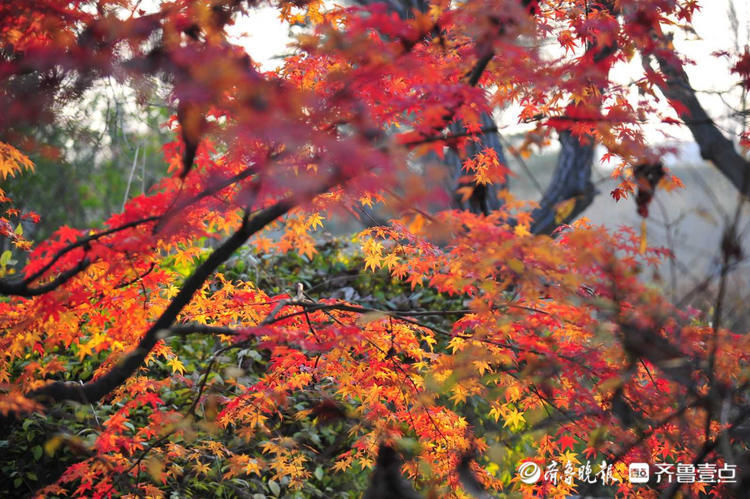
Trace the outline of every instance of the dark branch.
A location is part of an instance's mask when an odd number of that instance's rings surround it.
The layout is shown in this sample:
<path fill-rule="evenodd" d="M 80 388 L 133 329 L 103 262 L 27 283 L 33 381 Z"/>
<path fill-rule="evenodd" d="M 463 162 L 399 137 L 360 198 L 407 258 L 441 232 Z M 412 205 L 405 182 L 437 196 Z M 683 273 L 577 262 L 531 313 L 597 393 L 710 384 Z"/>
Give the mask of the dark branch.
<path fill-rule="evenodd" d="M 117 289 L 121 289 L 129 286 L 139 281 L 145 277 L 149 274 L 156 268 L 156 264 L 153 262 L 151 262 L 148 269 L 142 274 L 138 275 L 132 279 L 123 282 L 114 287 Z"/>
<path fill-rule="evenodd" d="M 40 295 L 51 291 L 60 286 L 85 269 L 91 263 L 85 257 L 74 267 L 64 272 L 48 283 L 31 289 L 29 285 L 49 271 L 62 257 L 77 248 L 87 248 L 91 242 L 127 229 L 158 220 L 159 216 L 152 216 L 124 224 L 120 226 L 81 238 L 58 251 L 46 265 L 33 274 L 22 280 L 16 281 L 0 280 L 0 294 L 28 297 Z"/>
<path fill-rule="evenodd" d="M 372 474 L 370 480 L 370 484 L 363 497 L 365 499 L 417 499 L 421 496 L 416 493 L 408 481 L 402 476 L 401 471 L 402 460 L 393 448 L 385 444 L 381 444 L 378 453 L 375 469 Z"/>
<path fill-rule="evenodd" d="M 490 50 L 480 57 L 471 71 L 468 75 L 468 84 L 473 87 L 477 85 L 482 75 L 490 62 L 494 56 L 494 50 Z"/>
<path fill-rule="evenodd" d="M 590 205 L 595 196 L 596 191 L 591 180 L 591 170 L 593 161 L 594 147 L 593 137 L 589 136 L 581 138 L 575 136 L 568 130 L 559 131 L 559 139 L 561 146 L 553 176 L 540 202 L 540 206 L 532 214 L 533 221 L 530 232 L 537 234 L 551 234 L 560 224 L 567 223 L 575 218 Z M 560 204 L 571 200 L 575 203 L 572 210 L 562 216 L 558 215 Z"/>
<path fill-rule="evenodd" d="M 12 283 L 4 282 L 0 281 L 0 294 L 27 297 L 39 296 L 55 289 L 68 281 L 89 266 L 91 262 L 87 258 L 83 258 L 76 266 L 60 274 L 53 280 L 45 284 L 32 288 L 28 286 L 28 280 Z"/>
<path fill-rule="evenodd" d="M 201 324 L 195 324 L 191 323 L 189 324 L 183 324 L 175 325 L 165 331 L 165 335 L 170 336 L 176 335 L 183 336 L 196 333 L 199 334 L 236 336 L 238 334 L 238 330 L 228 327 L 212 326 Z"/>
<path fill-rule="evenodd" d="M 111 392 L 123 383 L 140 367 L 147 356 L 161 338 L 160 332 L 170 328 L 181 310 L 189 303 L 196 291 L 200 289 L 207 278 L 243 244 L 252 235 L 276 219 L 289 211 L 295 204 L 292 200 L 286 199 L 262 211 L 251 218 L 246 215 L 240 228 L 208 257 L 185 282 L 178 293 L 172 300 L 166 309 L 145 334 L 136 348 L 106 374 L 83 385 L 73 382 L 54 382 L 31 392 L 26 396 L 46 403 L 67 400 L 71 400 L 83 403 L 94 403 Z"/>
<path fill-rule="evenodd" d="M 665 48 L 653 52 L 655 58 L 664 77 L 658 84 L 659 88 L 664 95 L 673 105 L 679 116 L 687 125 L 700 149 L 701 155 L 704 159 L 711 161 L 719 170 L 741 193 L 746 195 L 750 194 L 750 163 L 737 152 L 732 141 L 726 138 L 706 112 L 697 97 L 696 92 L 692 87 L 687 74 L 674 53 Z"/>

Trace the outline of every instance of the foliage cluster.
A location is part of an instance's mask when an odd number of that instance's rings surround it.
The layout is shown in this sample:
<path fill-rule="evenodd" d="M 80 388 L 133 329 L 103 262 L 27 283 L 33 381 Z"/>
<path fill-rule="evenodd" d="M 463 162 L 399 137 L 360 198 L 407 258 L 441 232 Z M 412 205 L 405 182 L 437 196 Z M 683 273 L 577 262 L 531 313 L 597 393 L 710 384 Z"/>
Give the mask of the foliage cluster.
<path fill-rule="evenodd" d="M 271 495 L 346 496 L 366 488 L 366 497 L 455 496 L 503 493 L 553 497 L 593 491 L 589 483 L 547 479 L 525 484 L 515 472 L 521 462 L 578 464 L 590 458 L 620 496 L 726 495 L 747 490 L 750 466 L 732 482 L 629 483 L 627 462 L 707 463 L 725 467 L 750 460 L 747 435 L 750 336 L 726 329 L 721 321 L 727 274 L 744 256 L 737 239 L 739 208 L 722 241 L 720 290 L 711 315 L 678 306 L 641 278 L 643 268 L 671 255 L 632 230 L 610 233 L 577 217 L 594 195 L 589 177 L 594 143 L 603 144 L 621 182 L 613 197 L 634 197 L 636 213 L 645 218 L 656 190 L 680 185 L 658 161 L 663 150 L 647 143 L 640 127 L 644 115 L 688 125 L 706 154 L 741 193 L 749 193 L 748 162 L 705 114 L 665 30 L 689 24 L 698 3 L 692 0 L 544 1 L 391 2 L 327 8 L 321 1 L 277 3 L 285 22 L 309 24 L 279 69 L 264 74 L 228 36 L 225 28 L 255 4 L 238 0 L 176 0 L 147 11 L 136 1 L 0 3 L 1 53 L 0 175 L 16 176 L 34 167 L 23 151 L 39 126 L 55 118 L 56 101 L 73 101 L 100 79 L 114 77 L 146 103 L 157 81 L 169 86 L 176 113 L 165 122 L 174 139 L 163 146 L 165 174 L 91 229 L 61 226 L 37 245 L 14 229 L 21 217 L 38 218 L 15 208 L 3 189 L 0 234 L 28 258 L 25 263 L 4 261 L 0 287 L 0 412 L 6 420 L 4 487 L 45 496 Z M 515 153 L 527 155 L 558 137 L 562 150 L 550 189 L 539 203 L 519 201 L 505 188 L 509 172 L 490 117 L 496 107 L 519 105 L 519 120 L 538 124 Z M 318 246 L 314 234 L 336 216 L 373 213 L 382 206 L 394 214 L 357 235 L 357 250 L 333 240 Z M 639 56 L 643 62 L 636 100 L 611 78 L 612 69 Z M 674 112 L 665 117 L 656 107 L 657 91 L 668 97 Z M 464 210 L 429 210 L 447 197 Z M 563 55 L 550 55 L 542 46 L 553 39 Z M 734 69 L 747 88 L 744 56 Z M 449 192 L 432 188 L 448 177 L 455 183 Z M 445 166 L 458 159 L 458 168 L 445 176 Z"/>

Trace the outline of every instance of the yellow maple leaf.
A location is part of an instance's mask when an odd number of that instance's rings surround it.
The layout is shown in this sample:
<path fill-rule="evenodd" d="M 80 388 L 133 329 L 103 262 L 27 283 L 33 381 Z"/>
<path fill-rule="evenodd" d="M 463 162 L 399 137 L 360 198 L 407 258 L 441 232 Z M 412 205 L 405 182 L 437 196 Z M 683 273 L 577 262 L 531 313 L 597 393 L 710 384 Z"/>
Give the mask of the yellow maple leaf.
<path fill-rule="evenodd" d="M 308 226 L 310 229 L 315 230 L 317 226 L 323 227 L 323 223 L 324 217 L 322 217 L 319 213 L 315 213 L 309 217 L 307 221 Z"/>
<path fill-rule="evenodd" d="M 393 253 L 388 253 L 382 260 L 381 265 L 386 268 L 390 270 L 398 263 L 398 257 Z"/>
<path fill-rule="evenodd" d="M 380 263 L 380 259 L 379 255 L 375 254 L 369 254 L 364 257 L 365 263 L 365 270 L 370 269 L 374 271 L 378 268 Z"/>
<path fill-rule="evenodd" d="M 457 384 L 453 387 L 452 392 L 450 399 L 456 403 L 463 403 L 466 401 L 468 394 L 466 388 L 459 384 Z"/>
<path fill-rule="evenodd" d="M 523 413 L 514 408 L 510 409 L 504 417 L 505 423 L 504 421 L 503 427 L 511 426 L 511 429 L 518 429 L 524 424 L 525 420 Z"/>
<path fill-rule="evenodd" d="M 493 371 L 489 363 L 485 360 L 476 360 L 472 363 L 477 370 L 477 371 L 480 375 L 484 375 L 484 373 L 489 371 L 489 372 Z"/>
<path fill-rule="evenodd" d="M 373 202 L 372 198 L 370 194 L 366 194 L 360 198 L 359 201 L 361 204 L 363 206 L 372 208 L 373 206 Z"/>
<path fill-rule="evenodd" d="M 519 237 L 523 237 L 531 235 L 529 228 L 527 225 L 522 224 L 518 223 L 514 228 L 514 234 Z"/>
<path fill-rule="evenodd" d="M 30 159 L 14 147 L 0 141 L 0 174 L 5 181 L 8 176 L 13 176 L 25 169 L 33 171 L 34 167 Z"/>
<path fill-rule="evenodd" d="M 185 370 L 185 366 L 184 365 L 177 357 L 173 357 L 167 361 L 167 365 L 171 368 L 173 373 L 176 373 L 183 374 Z"/>
<path fill-rule="evenodd" d="M 498 404 L 494 403 L 491 403 L 491 407 L 488 415 L 494 419 L 494 421 L 498 421 L 504 411 L 502 406 Z"/>
<path fill-rule="evenodd" d="M 521 396 L 521 391 L 518 385 L 511 385 L 506 388 L 505 395 L 507 401 L 512 402 L 519 400 Z"/>
<path fill-rule="evenodd" d="M 245 473 L 249 475 L 249 474 L 254 473 L 259 476 L 261 475 L 261 469 L 259 465 L 258 460 L 254 459 L 250 459 L 246 465 L 245 468 Z"/>
<path fill-rule="evenodd" d="M 332 467 L 333 471 L 340 472 L 342 472 L 349 468 L 351 464 L 352 458 L 347 456 L 348 457 L 346 457 L 335 462 Z"/>
<path fill-rule="evenodd" d="M 555 212 L 555 223 L 559 224 L 566 220 L 570 216 L 574 209 L 576 205 L 577 199 L 574 197 L 567 200 L 561 202 L 556 205 Z"/>
<path fill-rule="evenodd" d="M 567 451 L 559 456 L 562 463 L 570 463 L 576 465 L 581 465 L 580 461 L 577 456 L 576 453 L 571 450 L 567 450 Z"/>
<path fill-rule="evenodd" d="M 208 474 L 210 470 L 209 465 L 205 463 L 197 462 L 194 467 L 194 469 L 197 474 L 206 475 Z"/>
<path fill-rule="evenodd" d="M 81 361 L 88 356 L 94 353 L 94 349 L 97 344 L 93 341 L 89 340 L 88 342 L 84 343 L 79 343 L 78 348 L 78 353 L 79 361 Z"/>

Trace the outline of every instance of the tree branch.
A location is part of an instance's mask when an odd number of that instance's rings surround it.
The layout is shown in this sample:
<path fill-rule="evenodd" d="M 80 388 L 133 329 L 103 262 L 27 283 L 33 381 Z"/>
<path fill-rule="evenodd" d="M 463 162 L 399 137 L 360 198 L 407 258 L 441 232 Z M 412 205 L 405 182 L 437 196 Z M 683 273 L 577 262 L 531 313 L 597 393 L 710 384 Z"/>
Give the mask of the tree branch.
<path fill-rule="evenodd" d="M 108 372 L 102 376 L 83 385 L 73 382 L 55 382 L 28 393 L 28 397 L 47 403 L 69 400 L 85 403 L 96 402 L 122 384 L 140 367 L 147 356 L 161 338 L 160 332 L 170 328 L 180 311 L 187 305 L 209 276 L 241 246 L 252 235 L 276 219 L 289 211 L 294 205 L 293 200 L 287 198 L 251 217 L 246 215 L 240 228 L 208 257 L 185 282 L 178 293 L 172 300 L 166 309 L 144 335 L 137 347 Z"/>
<path fill-rule="evenodd" d="M 50 270 L 60 259 L 71 251 L 78 248 L 87 248 L 91 242 L 113 234 L 151 222 L 157 221 L 160 216 L 152 216 L 141 219 L 79 239 L 58 251 L 47 264 L 37 271 L 23 280 L 17 281 L 0 280 L 0 294 L 26 297 L 37 296 L 51 291 L 62 285 L 87 267 L 91 263 L 85 257 L 75 267 L 61 274 L 51 282 L 36 288 L 30 288 L 29 285 Z"/>
<path fill-rule="evenodd" d="M 237 335 L 239 331 L 235 329 L 227 327 L 215 326 L 193 323 L 189 323 L 187 324 L 183 324 L 175 325 L 166 330 L 168 336 L 183 336 L 196 333 L 200 334 L 233 336 Z"/>
<path fill-rule="evenodd" d="M 596 190 L 590 178 L 593 161 L 594 145 L 593 137 L 589 136 L 580 138 L 574 135 L 568 130 L 563 130 L 558 133 L 561 147 L 552 179 L 542 197 L 539 208 L 532 212 L 532 219 L 531 232 L 535 234 L 550 234 L 561 224 L 573 220 L 590 205 L 596 195 Z M 558 209 L 559 204 L 574 198 L 574 207 L 563 219 L 558 216 Z"/>
<path fill-rule="evenodd" d="M 657 79 L 658 87 L 690 130 L 700 149 L 701 156 L 705 159 L 711 161 L 726 178 L 744 195 L 750 194 L 750 163 L 736 151 L 733 142 L 726 138 L 706 112 L 697 97 L 696 92 L 692 87 L 687 74 L 674 52 L 666 48 L 660 48 L 651 54 L 644 53 L 644 63 L 648 64 L 651 55 L 656 59 L 664 79 Z M 666 46 L 666 40 L 662 40 Z"/>
<path fill-rule="evenodd" d="M 561 148 L 552 179 L 540 202 L 540 207 L 532 212 L 532 221 L 531 232 L 537 234 L 551 234 L 559 225 L 573 220 L 591 204 L 596 194 L 596 190 L 591 180 L 591 173 L 595 144 L 595 137 L 589 134 L 579 137 L 571 133 L 570 129 L 562 129 L 558 131 Z M 617 44 L 601 45 L 596 42 L 590 42 L 585 53 L 597 62 L 609 59 L 609 63 L 603 65 L 605 74 L 608 74 L 618 48 Z M 562 218 L 557 213 L 561 202 L 574 201 L 574 207 Z M 613 3 L 605 2 L 595 8 L 606 9 L 611 14 L 616 14 Z"/>
<path fill-rule="evenodd" d="M 68 281 L 89 266 L 91 262 L 88 258 L 83 258 L 76 266 L 60 274 L 53 280 L 45 284 L 32 288 L 28 286 L 29 280 L 12 283 L 0 281 L 0 294 L 24 297 L 30 297 L 42 295 L 55 289 Z"/>

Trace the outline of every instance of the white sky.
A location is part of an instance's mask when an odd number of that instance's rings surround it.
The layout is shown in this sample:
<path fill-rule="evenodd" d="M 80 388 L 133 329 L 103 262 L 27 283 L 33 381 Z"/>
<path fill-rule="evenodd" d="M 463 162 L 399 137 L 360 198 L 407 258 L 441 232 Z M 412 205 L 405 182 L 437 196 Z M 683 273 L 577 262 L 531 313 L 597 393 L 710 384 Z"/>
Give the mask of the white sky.
<path fill-rule="evenodd" d="M 241 18 L 228 30 L 231 35 L 237 37 L 237 42 L 243 46 L 254 61 L 260 63 L 263 70 L 273 70 L 281 63 L 279 57 L 291 50 L 286 45 L 292 41 L 288 26 L 280 21 L 278 9 L 270 7 L 261 7 L 253 10 L 249 16 Z"/>
<path fill-rule="evenodd" d="M 737 123 L 725 118 L 732 112 L 718 95 L 706 93 L 706 91 L 726 91 L 732 89 L 732 85 L 739 79 L 729 71 L 731 64 L 727 59 L 713 56 L 713 52 L 722 51 L 735 53 L 750 43 L 750 3 L 745 0 L 705 0 L 700 2 L 701 10 L 694 18 L 693 26 L 696 34 L 686 37 L 681 30 L 674 42 L 678 51 L 692 59 L 697 64 L 686 67 L 693 87 L 700 92 L 699 98 L 709 114 L 721 125 L 726 128 L 725 133 L 730 130 L 738 132 Z M 739 90 L 735 87 L 733 93 L 725 98 L 726 102 L 736 108 L 741 107 Z M 672 133 L 681 140 L 693 140 L 686 128 L 670 127 Z M 729 15 L 731 3 L 737 15 L 736 32 Z"/>
<path fill-rule="evenodd" d="M 720 96 L 706 92 L 729 90 L 736 79 L 731 77 L 729 71 L 730 65 L 726 59 L 714 57 L 711 53 L 722 50 L 733 53 L 750 43 L 750 2 L 743 0 L 705 0 L 700 2 L 701 10 L 696 14 L 693 24 L 694 34 L 687 34 L 677 29 L 674 42 L 678 51 L 692 59 L 696 64 L 686 68 L 694 88 L 702 92 L 699 97 L 709 113 L 725 129 L 725 133 L 738 131 L 738 124 L 727 118 L 732 111 L 722 100 Z M 277 11 L 269 7 L 256 9 L 246 18 L 241 19 L 232 29 L 232 33 L 246 49 L 250 55 L 265 70 L 272 70 L 281 63 L 278 57 L 292 50 L 287 46 L 291 40 L 287 27 L 279 21 Z M 647 137 L 654 143 L 672 142 L 669 138 L 665 138 L 665 133 L 676 141 L 691 142 L 690 132 L 685 127 L 667 126 L 659 122 L 647 127 Z M 630 67 L 619 67 L 614 74 L 615 79 L 621 83 L 627 83 L 633 80 L 640 69 L 638 61 L 634 61 Z M 523 129 L 513 123 L 509 113 L 504 113 L 502 126 L 507 126 L 504 131 L 509 134 Z M 700 161 L 695 147 L 687 146 L 683 160 Z M 727 103 L 740 108 L 738 91 L 723 98 Z M 737 19 L 735 26 L 730 20 L 730 4 L 733 4 Z"/>
<path fill-rule="evenodd" d="M 686 67 L 694 88 L 700 91 L 699 97 L 708 112 L 722 128 L 727 136 L 736 137 L 739 131 L 738 121 L 729 117 L 733 110 L 728 106 L 741 107 L 738 88 L 727 94 L 737 78 L 731 76 L 729 71 L 730 63 L 726 58 L 719 58 L 712 55 L 716 51 L 735 53 L 750 43 L 750 0 L 703 0 L 692 24 L 695 33 L 689 34 L 677 29 L 674 42 L 678 51 L 692 59 L 697 64 Z M 292 40 L 288 26 L 279 21 L 277 8 L 263 7 L 253 10 L 229 29 L 237 42 L 244 46 L 254 61 L 258 62 L 263 70 L 272 70 L 281 64 L 281 57 L 294 50 L 288 46 Z M 687 127 L 669 126 L 656 120 L 646 128 L 647 139 L 653 144 L 681 142 L 679 160 L 695 164 L 703 163 Z M 521 132 L 529 127 L 516 124 L 518 109 L 511 107 L 498 114 L 498 124 L 505 135 Z M 640 63 L 635 57 L 629 66 L 624 65 L 616 68 L 613 74 L 615 80 L 623 84 L 631 83 L 640 73 Z M 148 0 L 142 3 L 158 9 L 158 0 Z M 730 4 L 734 7 L 737 23 L 730 21 Z M 668 111 L 668 107 L 665 102 L 662 109 Z M 666 157 L 667 165 L 673 161 Z"/>

